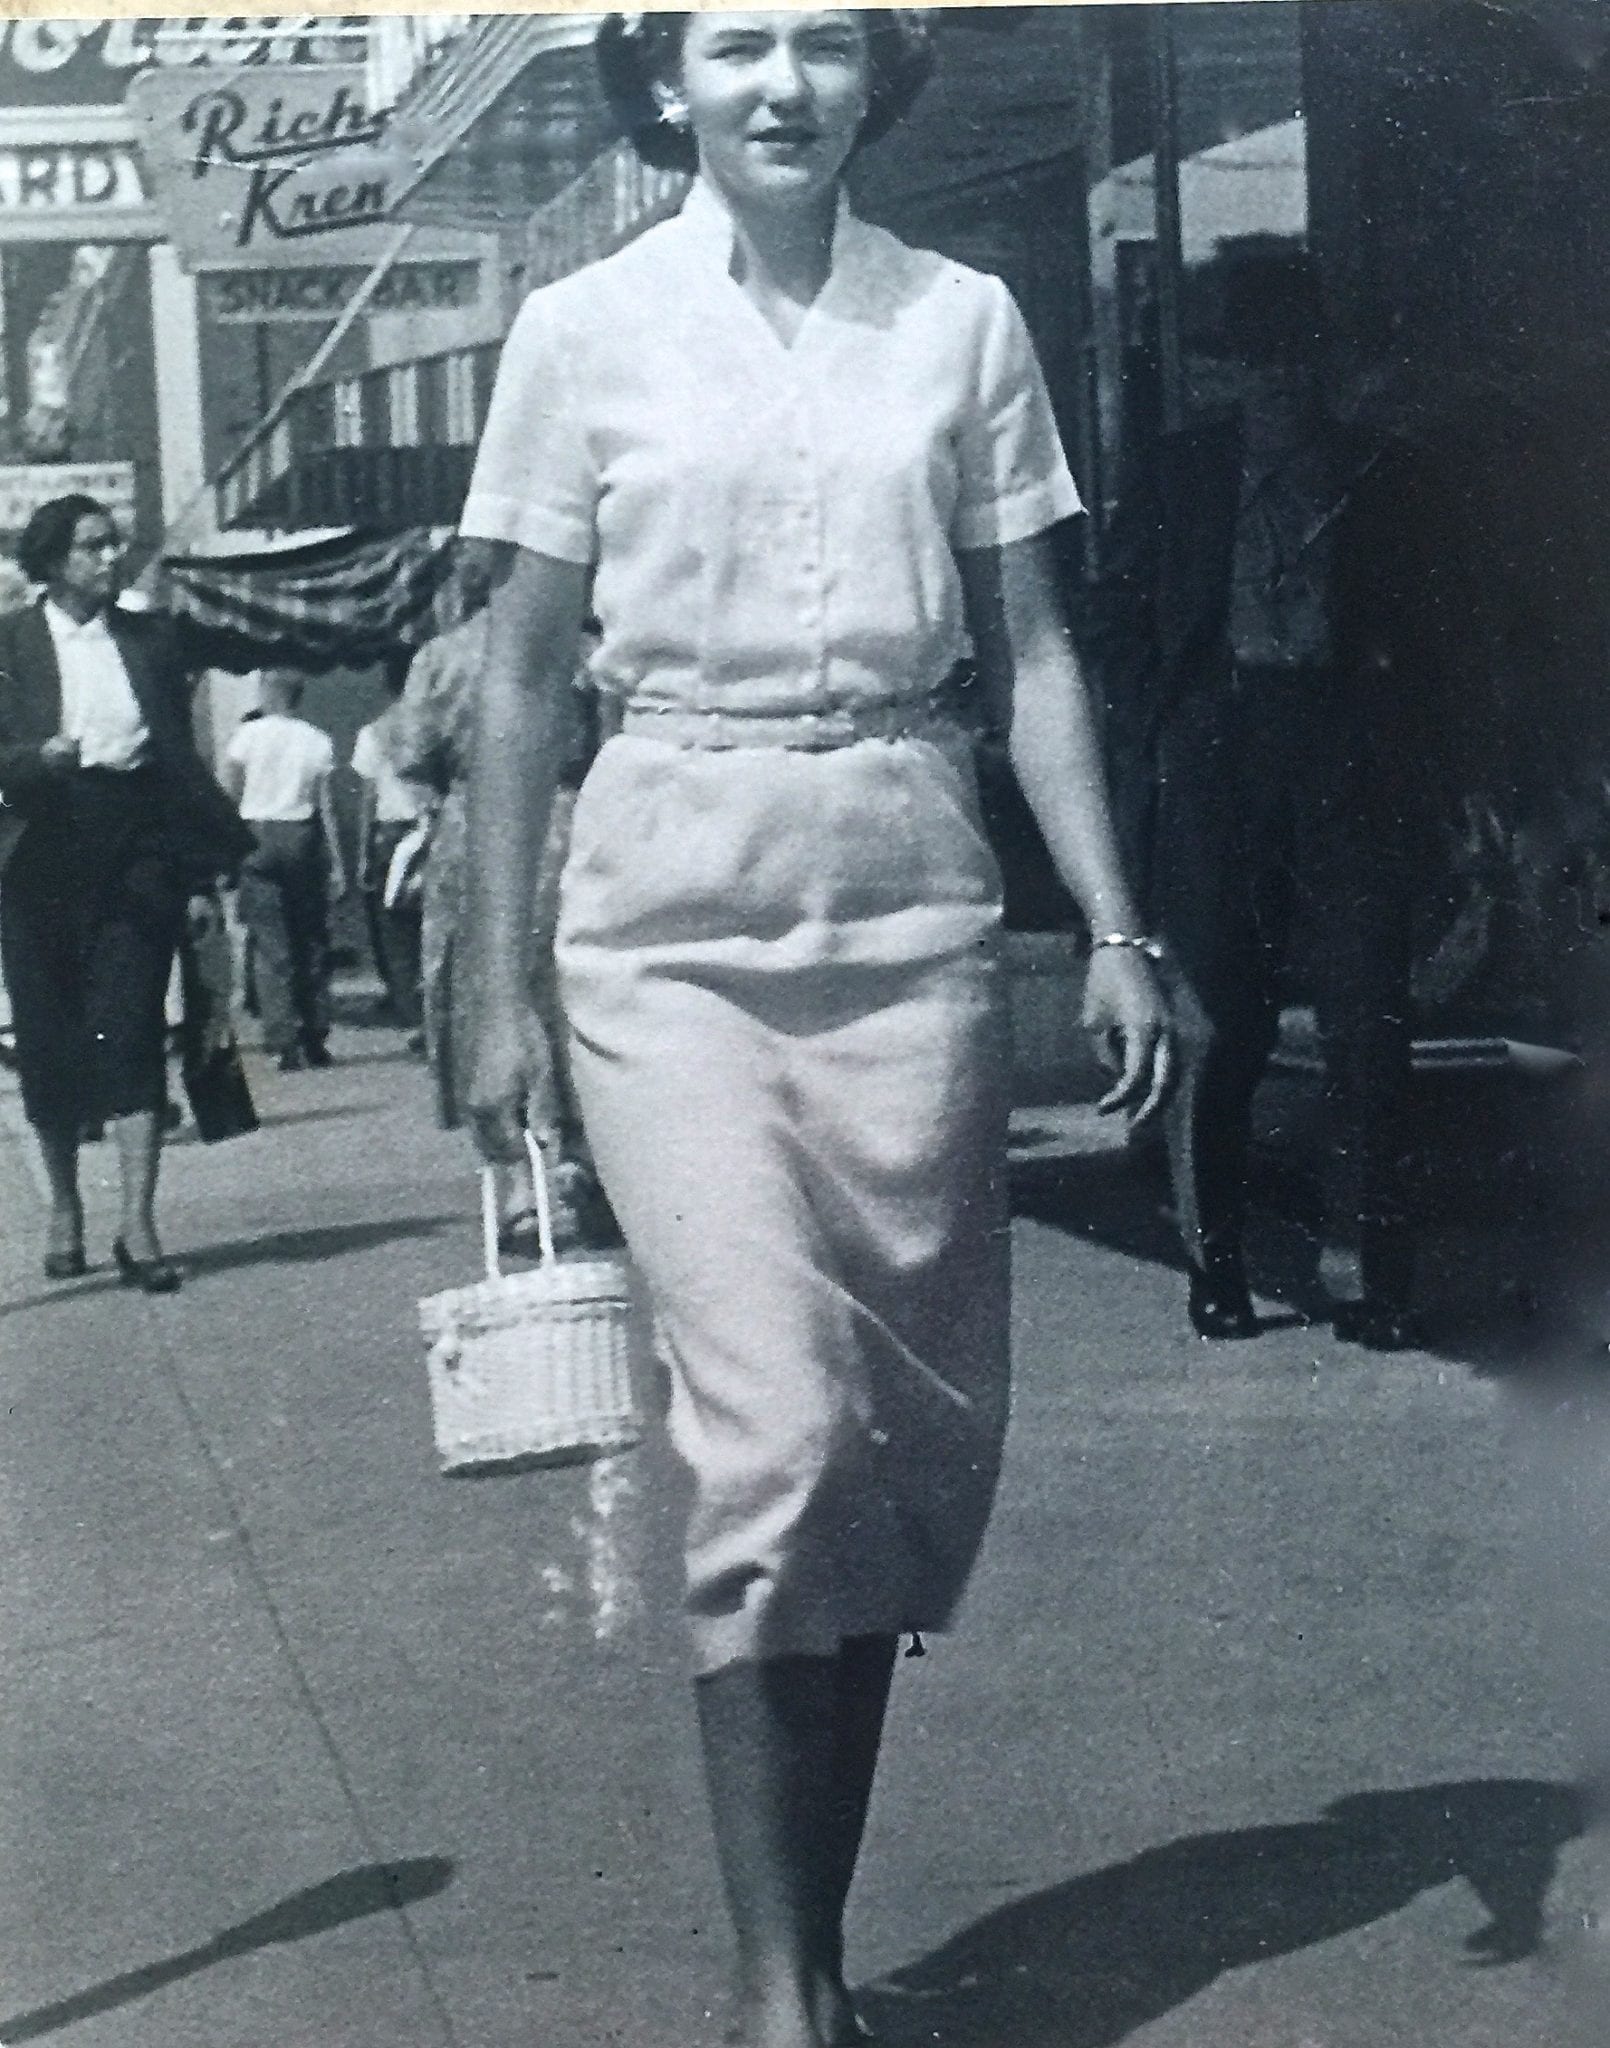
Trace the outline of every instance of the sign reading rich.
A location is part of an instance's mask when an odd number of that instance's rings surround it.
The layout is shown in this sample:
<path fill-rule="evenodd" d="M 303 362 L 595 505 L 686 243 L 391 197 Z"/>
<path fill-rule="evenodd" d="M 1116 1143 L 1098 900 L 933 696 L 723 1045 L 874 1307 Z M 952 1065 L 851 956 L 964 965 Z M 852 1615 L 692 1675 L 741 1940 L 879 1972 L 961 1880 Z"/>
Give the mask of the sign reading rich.
<path fill-rule="evenodd" d="M 255 259 L 368 263 L 388 241 L 402 159 L 384 148 L 385 116 L 367 110 L 362 66 L 261 66 L 206 79 L 171 71 L 148 70 L 132 83 L 128 96 L 155 191 L 181 259 L 197 270 L 236 265 Z"/>

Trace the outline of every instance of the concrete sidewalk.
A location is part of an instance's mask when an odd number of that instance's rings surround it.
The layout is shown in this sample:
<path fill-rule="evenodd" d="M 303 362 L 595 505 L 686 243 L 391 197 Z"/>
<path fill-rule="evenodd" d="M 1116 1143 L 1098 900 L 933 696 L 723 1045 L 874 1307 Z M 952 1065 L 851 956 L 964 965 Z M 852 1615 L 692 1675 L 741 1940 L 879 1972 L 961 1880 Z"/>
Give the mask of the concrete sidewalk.
<path fill-rule="evenodd" d="M 674 1486 L 654 1454 L 637 1456 L 612 1530 L 636 1610 L 600 1642 L 585 1474 L 449 1483 L 435 1477 L 415 1300 L 474 1272 L 474 1185 L 462 1139 L 432 1131 L 423 1076 L 390 1034 L 342 1029 L 330 1073 L 253 1076 L 265 1130 L 216 1149 L 180 1142 L 165 1168 L 164 1234 L 194 1270 L 180 1297 L 153 1301 L 117 1289 L 106 1266 L 112 1191 L 90 1186 L 92 1276 L 53 1288 L 38 1277 L 36 1200 L 11 1101 L 0 1100 L 0 1367 L 6 1387 L 0 1768 L 0 2041 L 140 2048 L 716 2048 L 726 1950 L 674 1613 Z M 1034 1197 L 1018 1234 L 1018 1404 L 1000 1508 L 964 1630 L 903 1670 L 854 1929 L 868 2012 L 893 2043 L 1006 2048 L 1542 2048 L 1562 2038 L 1558 1964 L 1536 1948 L 1538 1909 L 1568 1919 L 1581 1888 L 1579 1822 L 1519 1541 L 1526 1481 L 1524 1409 L 1496 1382 L 1434 1357 L 1368 1358 L 1289 1321 L 1255 1345 L 1209 1350 L 1183 1332 L 1178 1277 L 1106 1219 L 1139 1211 L 1119 1160 Z"/>

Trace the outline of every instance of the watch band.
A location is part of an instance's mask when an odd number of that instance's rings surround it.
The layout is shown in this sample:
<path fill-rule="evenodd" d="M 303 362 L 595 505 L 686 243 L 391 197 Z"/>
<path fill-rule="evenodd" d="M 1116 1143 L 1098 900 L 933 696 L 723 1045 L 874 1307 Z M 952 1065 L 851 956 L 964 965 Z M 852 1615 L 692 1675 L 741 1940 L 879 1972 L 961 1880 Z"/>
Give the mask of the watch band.
<path fill-rule="evenodd" d="M 1140 953 L 1153 962 L 1161 961 L 1164 956 L 1163 944 L 1156 938 L 1146 935 L 1114 931 L 1092 937 L 1091 951 L 1112 948 L 1135 951 Z"/>

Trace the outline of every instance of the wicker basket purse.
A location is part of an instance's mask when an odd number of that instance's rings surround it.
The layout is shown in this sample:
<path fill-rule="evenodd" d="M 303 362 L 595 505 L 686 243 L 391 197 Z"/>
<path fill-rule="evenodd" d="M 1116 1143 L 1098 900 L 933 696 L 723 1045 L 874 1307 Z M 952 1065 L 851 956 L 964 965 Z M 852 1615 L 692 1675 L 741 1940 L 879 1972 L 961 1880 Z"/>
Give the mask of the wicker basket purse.
<path fill-rule="evenodd" d="M 482 1214 L 487 1280 L 427 1297 L 419 1303 L 420 1325 L 429 1346 L 427 1362 L 436 1446 L 444 1474 L 473 1475 L 581 1463 L 628 1448 L 642 1435 L 630 1370 L 629 1282 L 624 1260 L 611 1255 L 559 1259 L 555 1254 L 546 1168 L 540 1146 L 528 1133 L 541 1255 L 537 1268 L 504 1276 L 499 1260 L 497 1199 L 491 1168 L 482 1174 Z"/>

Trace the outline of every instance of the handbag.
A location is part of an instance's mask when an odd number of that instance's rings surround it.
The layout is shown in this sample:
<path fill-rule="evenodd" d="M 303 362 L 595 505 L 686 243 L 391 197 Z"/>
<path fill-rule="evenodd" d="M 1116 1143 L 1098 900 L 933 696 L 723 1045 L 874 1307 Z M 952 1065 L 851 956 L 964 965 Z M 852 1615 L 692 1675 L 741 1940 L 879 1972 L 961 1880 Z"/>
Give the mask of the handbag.
<path fill-rule="evenodd" d="M 198 1136 L 205 1143 L 215 1143 L 256 1131 L 260 1126 L 239 1051 L 232 1037 L 227 1044 L 218 1046 L 197 1062 L 181 1059 L 181 1077 Z"/>
<path fill-rule="evenodd" d="M 630 1283 L 625 1260 L 616 1254 L 560 1259 L 555 1252 L 546 1166 L 540 1146 L 528 1131 L 541 1260 L 536 1269 L 505 1275 L 500 1265 L 496 1187 L 490 1166 L 483 1170 L 481 1188 L 485 1280 L 426 1297 L 419 1304 L 420 1327 L 428 1345 L 427 1368 L 436 1449 L 444 1475 L 475 1475 L 584 1463 L 627 1449 L 642 1436 L 630 1366 Z"/>
<path fill-rule="evenodd" d="M 179 949 L 182 1016 L 179 1032 L 181 1078 L 199 1138 L 208 1144 L 257 1131 L 259 1122 L 230 1019 L 233 965 L 227 932 L 220 913 L 186 932 Z"/>

